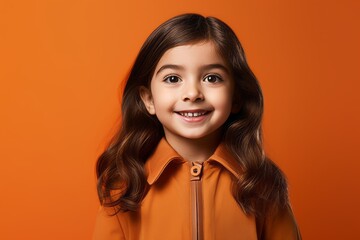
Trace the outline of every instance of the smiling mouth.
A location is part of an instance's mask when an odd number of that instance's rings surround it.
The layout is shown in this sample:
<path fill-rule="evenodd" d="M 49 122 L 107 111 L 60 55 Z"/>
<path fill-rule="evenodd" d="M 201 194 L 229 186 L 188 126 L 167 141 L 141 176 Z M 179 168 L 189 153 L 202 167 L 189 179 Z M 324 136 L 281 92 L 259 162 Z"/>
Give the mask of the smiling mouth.
<path fill-rule="evenodd" d="M 199 117 L 205 115 L 209 113 L 209 111 L 204 111 L 194 112 L 190 112 L 183 111 L 179 112 L 175 112 L 178 114 L 182 116 L 190 118 Z"/>

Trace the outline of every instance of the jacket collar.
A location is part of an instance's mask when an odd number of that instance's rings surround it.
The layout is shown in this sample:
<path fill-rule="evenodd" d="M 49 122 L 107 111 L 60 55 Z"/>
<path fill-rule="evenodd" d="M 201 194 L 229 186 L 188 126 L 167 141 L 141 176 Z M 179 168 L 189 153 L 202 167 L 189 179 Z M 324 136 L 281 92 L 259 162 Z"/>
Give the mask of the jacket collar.
<path fill-rule="evenodd" d="M 147 173 L 147 180 L 150 185 L 157 181 L 157 180 L 169 164 L 169 163 L 173 161 L 182 162 L 186 162 L 169 144 L 164 138 L 162 138 L 154 152 L 145 163 L 145 169 Z M 239 178 L 242 172 L 241 168 L 239 164 L 232 155 L 228 152 L 223 144 L 219 144 L 214 153 L 207 161 L 214 161 L 220 163 L 224 167 L 236 177 Z"/>

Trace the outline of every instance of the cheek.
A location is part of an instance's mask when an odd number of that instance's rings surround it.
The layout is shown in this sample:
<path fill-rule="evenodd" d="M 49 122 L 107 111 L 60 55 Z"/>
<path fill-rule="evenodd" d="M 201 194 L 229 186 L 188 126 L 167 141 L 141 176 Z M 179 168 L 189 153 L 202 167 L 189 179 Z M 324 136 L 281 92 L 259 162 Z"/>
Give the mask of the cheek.
<path fill-rule="evenodd" d="M 219 110 L 219 111 L 226 112 L 231 112 L 233 99 L 232 97 L 233 93 L 228 91 L 224 91 L 220 93 L 218 92 L 210 95 L 209 97 L 211 97 L 213 106 Z"/>
<path fill-rule="evenodd" d="M 166 88 L 165 90 L 161 89 L 154 89 L 152 90 L 153 96 L 153 101 L 155 109 L 162 110 L 166 110 L 164 109 L 170 108 L 173 101 L 173 96 L 166 91 Z"/>
<path fill-rule="evenodd" d="M 231 111 L 232 107 L 232 99 L 228 98 L 224 99 L 223 100 L 221 103 L 218 104 L 220 105 L 219 108 L 221 108 L 222 112 L 223 112 L 229 115 Z"/>

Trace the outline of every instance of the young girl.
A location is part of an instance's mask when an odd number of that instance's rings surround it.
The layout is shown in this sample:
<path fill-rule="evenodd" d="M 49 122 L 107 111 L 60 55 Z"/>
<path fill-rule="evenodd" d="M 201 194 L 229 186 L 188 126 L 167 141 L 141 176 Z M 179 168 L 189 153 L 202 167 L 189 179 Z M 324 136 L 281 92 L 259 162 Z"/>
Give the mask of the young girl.
<path fill-rule="evenodd" d="M 98 192 L 102 207 L 99 210 L 93 239 L 103 240 L 128 239 L 172 240 L 183 239 L 198 239 L 213 240 L 242 239 L 246 240 L 257 239 L 301 239 L 289 202 L 285 177 L 278 167 L 264 155 L 262 144 L 261 125 L 263 109 L 263 97 L 257 80 L 247 64 L 243 50 L 234 32 L 223 22 L 213 17 L 205 17 L 195 14 L 185 14 L 173 18 L 160 25 L 148 38 L 142 47 L 131 71 L 125 87 L 122 102 L 122 119 L 121 128 L 106 151 L 100 157 L 97 164 Z"/>

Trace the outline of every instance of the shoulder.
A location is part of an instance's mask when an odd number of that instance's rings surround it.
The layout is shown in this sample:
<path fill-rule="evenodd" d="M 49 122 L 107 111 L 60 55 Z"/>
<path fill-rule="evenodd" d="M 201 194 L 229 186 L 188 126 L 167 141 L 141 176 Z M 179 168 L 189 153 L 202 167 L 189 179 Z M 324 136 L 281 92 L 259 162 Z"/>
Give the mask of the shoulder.
<path fill-rule="evenodd" d="M 258 172 L 255 174 L 261 179 L 260 190 L 258 189 L 258 196 L 256 203 L 257 208 L 256 210 L 260 217 L 258 217 L 258 232 L 260 236 L 260 239 L 273 240 L 300 240 L 301 236 L 291 207 L 288 195 L 288 188 L 286 176 L 276 164 L 270 159 L 266 158 Z"/>
<path fill-rule="evenodd" d="M 93 240 L 120 240 L 125 239 L 124 236 L 122 228 L 117 214 L 116 213 L 114 208 L 109 208 L 101 206 L 98 211 L 96 218 L 95 226 L 93 234 Z"/>
<path fill-rule="evenodd" d="M 263 239 L 270 240 L 301 240 L 301 235 L 297 224 L 292 210 L 290 205 L 286 203 L 286 206 L 282 208 L 278 208 L 274 209 L 266 216 L 265 221 L 265 225 L 263 229 L 264 233 L 262 235 L 266 237 Z"/>

